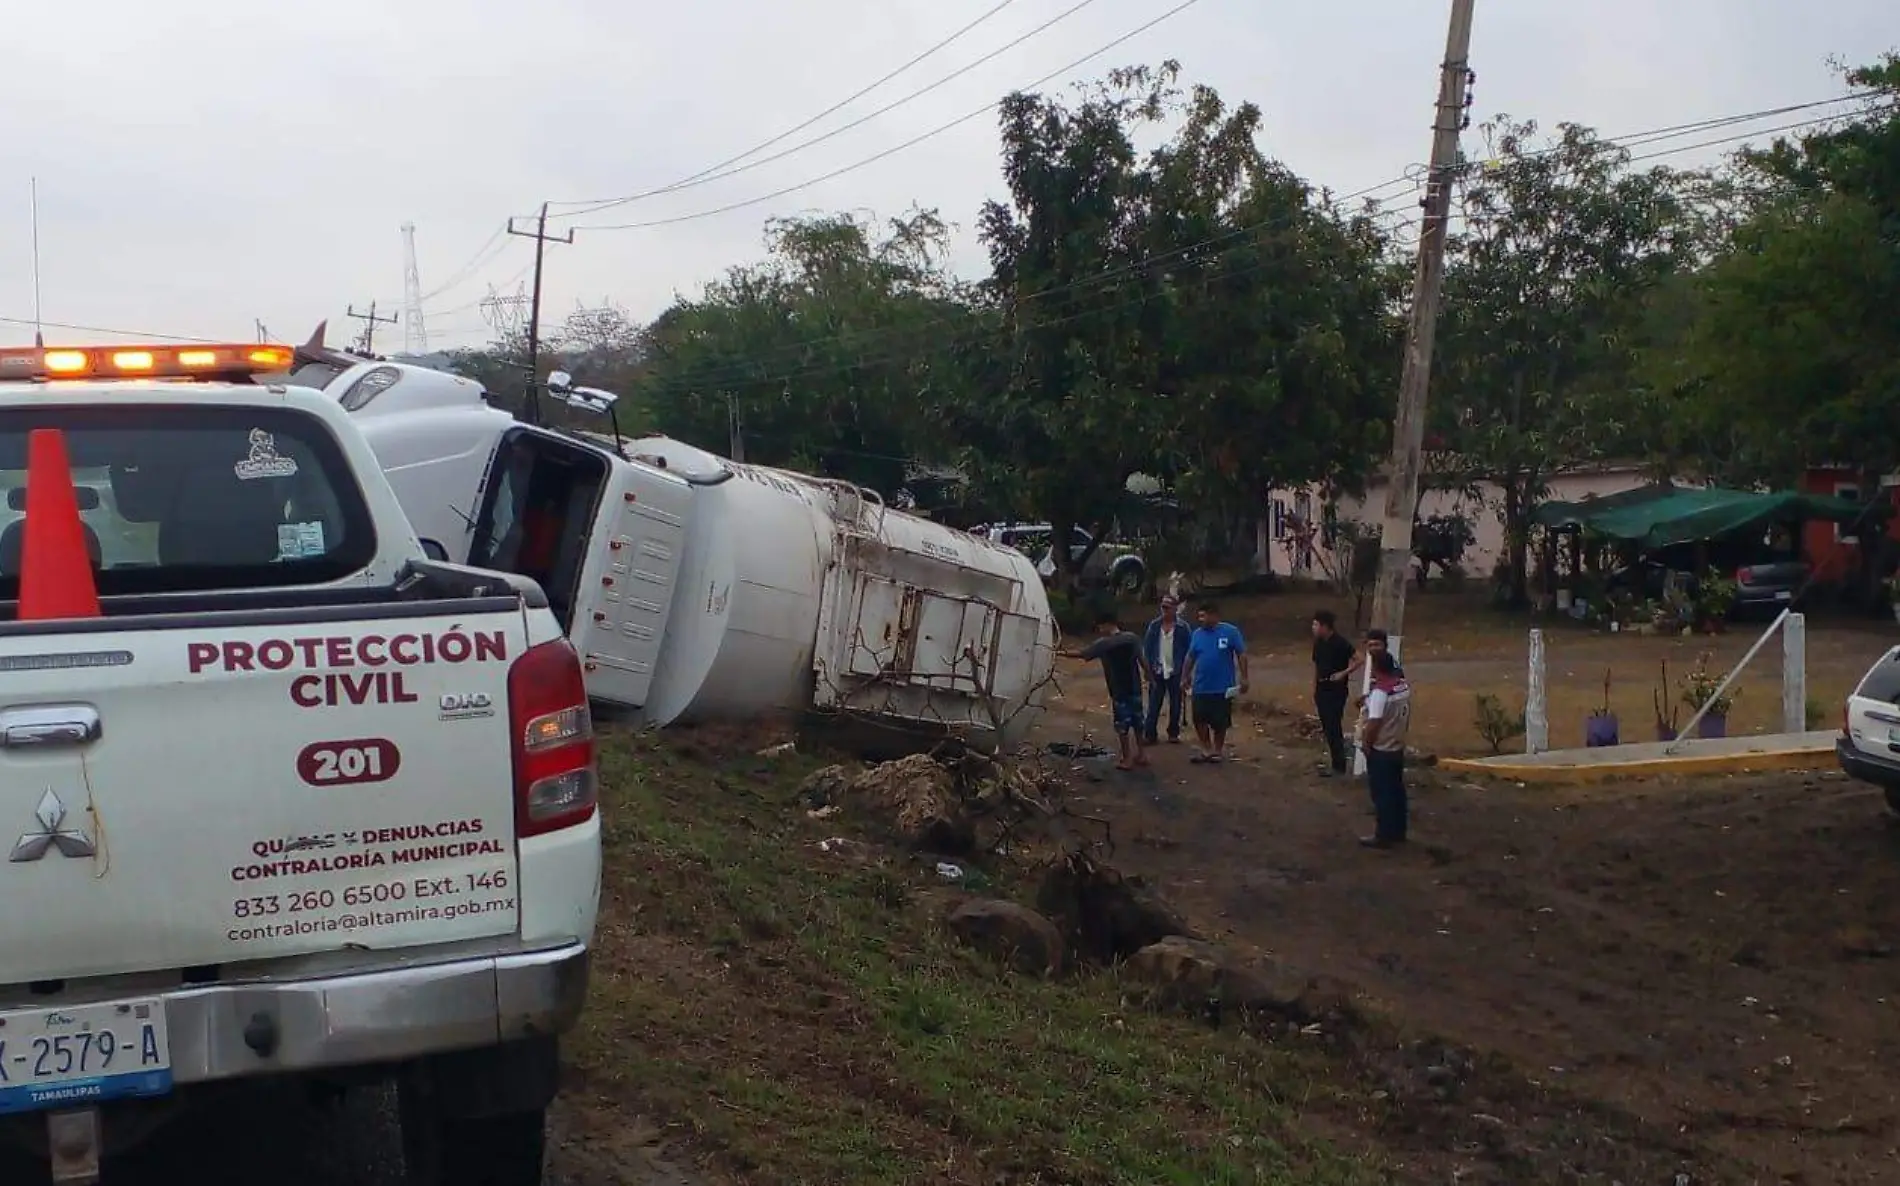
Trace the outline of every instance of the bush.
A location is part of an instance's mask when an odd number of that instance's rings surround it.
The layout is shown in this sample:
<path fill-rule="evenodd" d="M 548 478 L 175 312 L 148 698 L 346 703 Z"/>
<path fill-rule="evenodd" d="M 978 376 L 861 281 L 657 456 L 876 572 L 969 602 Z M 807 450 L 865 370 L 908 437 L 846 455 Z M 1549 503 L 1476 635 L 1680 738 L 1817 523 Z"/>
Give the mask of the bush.
<path fill-rule="evenodd" d="M 1501 754 L 1506 744 L 1516 738 L 1524 736 L 1527 730 L 1526 713 L 1522 709 L 1513 714 L 1506 709 L 1499 697 L 1486 693 L 1477 693 L 1474 698 L 1474 726 L 1482 739 L 1489 745 L 1492 754 Z"/>

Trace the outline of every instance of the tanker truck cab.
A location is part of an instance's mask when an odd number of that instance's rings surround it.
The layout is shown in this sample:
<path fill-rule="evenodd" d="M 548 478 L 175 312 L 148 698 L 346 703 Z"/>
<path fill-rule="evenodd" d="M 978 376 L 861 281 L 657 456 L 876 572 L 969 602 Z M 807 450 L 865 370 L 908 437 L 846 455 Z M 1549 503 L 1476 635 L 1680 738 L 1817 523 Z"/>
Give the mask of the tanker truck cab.
<path fill-rule="evenodd" d="M 334 399 L 310 389 L 254 382 L 292 357 L 284 346 L 214 345 L 0 350 L 0 491 L 24 513 L 0 527 L 0 829 L 0 1090 L 0 1138 L 46 1160 L 53 1182 L 114 1181 L 107 1155 L 136 1143 L 183 1109 L 213 1109 L 269 1078 L 327 1096 L 376 1083 L 396 1084 L 409 1186 L 537 1186 L 543 1180 L 544 1113 L 557 1088 L 557 1038 L 576 1021 L 584 998 L 601 874 L 594 740 L 580 659 L 533 581 L 429 560 L 357 423 Z"/>
<path fill-rule="evenodd" d="M 661 660 L 695 512 L 692 483 L 661 468 L 629 462 L 607 446 L 579 435 L 516 424 L 502 433 L 471 518 L 469 564 L 524 576 L 540 586 L 584 661 L 590 695 L 603 703 L 634 711 L 648 704 Z"/>

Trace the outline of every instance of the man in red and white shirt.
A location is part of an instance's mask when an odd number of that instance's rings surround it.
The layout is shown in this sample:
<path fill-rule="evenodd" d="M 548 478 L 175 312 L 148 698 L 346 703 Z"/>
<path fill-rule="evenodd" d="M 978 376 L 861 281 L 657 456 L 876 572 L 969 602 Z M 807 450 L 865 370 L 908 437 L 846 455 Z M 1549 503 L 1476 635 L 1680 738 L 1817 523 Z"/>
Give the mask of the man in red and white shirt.
<path fill-rule="evenodd" d="M 1389 651 L 1373 651 L 1366 660 L 1371 665 L 1372 685 L 1364 704 L 1361 731 L 1366 760 L 1368 787 L 1377 819 L 1374 835 L 1361 839 L 1361 845 L 1382 850 L 1403 844 L 1407 838 L 1409 806 L 1404 780 L 1404 760 L 1412 708 L 1412 691 Z"/>

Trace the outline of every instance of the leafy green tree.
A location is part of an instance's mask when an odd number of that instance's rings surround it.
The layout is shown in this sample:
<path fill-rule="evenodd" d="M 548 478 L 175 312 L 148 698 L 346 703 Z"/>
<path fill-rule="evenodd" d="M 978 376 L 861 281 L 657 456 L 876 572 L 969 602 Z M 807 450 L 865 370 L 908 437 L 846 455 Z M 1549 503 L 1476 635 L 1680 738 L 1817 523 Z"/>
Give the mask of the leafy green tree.
<path fill-rule="evenodd" d="M 1464 173 L 1458 222 L 1448 244 L 1444 301 L 1435 359 L 1433 413 L 1457 471 L 1445 476 L 1451 484 L 1495 483 L 1507 544 L 1507 594 L 1515 604 L 1527 600 L 1528 517 L 1554 474 L 1639 447 L 1631 432 L 1647 397 L 1637 374 L 1633 339 L 1647 315 L 1649 296 L 1694 262 L 1705 241 L 1701 224 L 1685 197 L 1685 177 L 1664 168 L 1631 170 L 1628 152 L 1578 125 L 1561 124 L 1554 142 L 1539 143 L 1536 124 L 1502 119 L 1485 127 L 1490 160 Z"/>
<path fill-rule="evenodd" d="M 1900 285 L 1900 56 L 1888 55 L 1882 62 L 1848 73 L 1850 85 L 1872 92 L 1875 99 L 1842 123 L 1742 155 L 1739 173 L 1750 211 L 1733 229 L 1726 251 L 1702 270 L 1684 300 L 1683 329 L 1662 363 L 1685 418 L 1740 463 L 1741 476 L 1788 484 L 1813 464 L 1858 468 L 1870 490 L 1878 477 L 1900 466 Z"/>
<path fill-rule="evenodd" d="M 768 225 L 768 259 L 732 270 L 693 300 L 682 299 L 647 327 L 639 392 L 656 428 L 724 453 L 736 427 L 747 460 L 838 476 L 886 492 L 899 488 L 916 462 L 944 461 L 950 451 L 924 425 L 922 412 L 935 400 L 961 399 L 966 380 L 951 344 L 970 332 L 971 314 L 960 288 L 943 266 L 949 229 L 934 211 L 916 210 L 880 230 L 865 220 L 845 214 L 778 220 Z"/>
<path fill-rule="evenodd" d="M 1257 149 L 1260 111 L 1248 103 L 1231 109 L 1208 87 L 1179 91 L 1177 63 L 1116 71 L 1072 106 L 1045 96 L 1012 94 L 1001 107 L 1004 171 L 1011 200 L 988 204 L 979 223 L 994 269 L 983 294 L 1002 322 L 994 355 L 1004 366 L 976 372 L 975 405 L 948 409 L 948 426 L 971 445 L 972 466 L 1049 519 L 1059 539 L 1079 523 L 1100 540 L 1126 502 L 1125 483 L 1135 471 L 1161 476 L 1207 519 L 1251 522 L 1272 488 L 1360 471 L 1377 449 L 1397 346 L 1383 244 L 1368 218 L 1339 219 L 1297 178 Z M 1175 131 L 1144 156 L 1135 140 L 1165 121 Z"/>

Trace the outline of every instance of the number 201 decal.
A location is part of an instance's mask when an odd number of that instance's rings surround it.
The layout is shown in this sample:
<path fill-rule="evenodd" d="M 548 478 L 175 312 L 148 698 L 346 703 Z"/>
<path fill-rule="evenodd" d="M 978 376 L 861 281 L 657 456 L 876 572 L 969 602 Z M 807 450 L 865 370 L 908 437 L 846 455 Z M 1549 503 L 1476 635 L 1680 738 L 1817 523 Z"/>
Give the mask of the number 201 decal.
<path fill-rule="evenodd" d="M 299 777 L 311 786 L 333 786 L 382 782 L 394 777 L 400 766 L 400 753 L 394 743 L 385 739 L 365 738 L 312 743 L 299 753 L 296 764 Z"/>

